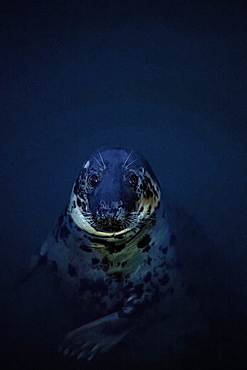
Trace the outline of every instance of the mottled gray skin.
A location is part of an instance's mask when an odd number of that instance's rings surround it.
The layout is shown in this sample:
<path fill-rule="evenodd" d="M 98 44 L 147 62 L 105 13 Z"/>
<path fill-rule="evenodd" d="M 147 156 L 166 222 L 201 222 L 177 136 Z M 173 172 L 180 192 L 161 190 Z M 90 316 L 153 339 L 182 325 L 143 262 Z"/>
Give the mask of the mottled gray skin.
<path fill-rule="evenodd" d="M 67 335 L 60 349 L 63 354 L 89 359 L 114 347 L 132 328 L 137 320 L 150 305 L 166 297 L 170 298 L 174 294 L 176 275 L 174 245 L 174 235 L 169 231 L 168 217 L 161 200 L 160 186 L 148 163 L 138 154 L 128 149 L 105 147 L 92 154 L 84 164 L 73 186 L 70 201 L 58 219 L 53 231 L 39 250 L 37 259 L 46 258 L 48 269 L 56 283 L 56 289 L 82 326 Z"/>

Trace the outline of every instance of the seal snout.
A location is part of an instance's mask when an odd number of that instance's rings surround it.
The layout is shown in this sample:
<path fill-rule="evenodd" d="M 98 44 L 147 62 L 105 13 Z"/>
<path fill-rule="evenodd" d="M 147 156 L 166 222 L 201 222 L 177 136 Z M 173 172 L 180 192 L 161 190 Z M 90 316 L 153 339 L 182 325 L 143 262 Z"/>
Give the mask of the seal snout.
<path fill-rule="evenodd" d="M 125 212 L 123 206 L 123 202 L 121 201 L 113 201 L 108 203 L 101 201 L 98 209 L 96 212 L 96 219 L 97 227 L 99 230 L 110 231 L 120 231 L 124 228 Z"/>

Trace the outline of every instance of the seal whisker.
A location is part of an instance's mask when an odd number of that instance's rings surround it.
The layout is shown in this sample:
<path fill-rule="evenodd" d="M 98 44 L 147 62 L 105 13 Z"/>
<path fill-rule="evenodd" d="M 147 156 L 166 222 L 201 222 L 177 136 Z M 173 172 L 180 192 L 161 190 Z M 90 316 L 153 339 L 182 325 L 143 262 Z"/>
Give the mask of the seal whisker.
<path fill-rule="evenodd" d="M 134 160 L 128 164 L 125 168 L 126 169 L 128 169 L 130 165 L 137 161 L 137 159 Z"/>
<path fill-rule="evenodd" d="M 97 150 L 101 160 L 103 169 L 106 169 L 106 165 L 105 164 L 102 156 L 99 150 L 98 151 L 98 147 Z"/>
<path fill-rule="evenodd" d="M 122 166 L 124 168 L 130 157 L 133 151 L 132 149 L 131 151 L 128 155 L 125 161 Z"/>
<path fill-rule="evenodd" d="M 102 169 L 104 169 L 104 165 L 103 167 L 102 165 L 98 160 L 96 157 L 92 156 Z"/>

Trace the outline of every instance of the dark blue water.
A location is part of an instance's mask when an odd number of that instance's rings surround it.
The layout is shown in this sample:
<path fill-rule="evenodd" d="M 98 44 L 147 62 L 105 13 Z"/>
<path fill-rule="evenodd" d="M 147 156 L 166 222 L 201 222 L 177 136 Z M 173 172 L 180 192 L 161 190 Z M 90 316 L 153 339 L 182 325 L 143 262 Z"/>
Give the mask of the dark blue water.
<path fill-rule="evenodd" d="M 71 330 L 66 315 L 50 290 L 45 275 L 40 271 L 26 284 L 20 287 L 16 282 L 27 264 L 30 256 L 40 245 L 67 201 L 75 178 L 86 156 L 98 147 L 113 144 L 130 147 L 139 151 L 148 159 L 163 186 L 163 190 L 172 208 L 180 213 L 182 256 L 187 267 L 187 273 L 199 301 L 199 314 L 193 322 L 182 306 L 174 309 L 182 327 L 172 320 L 169 327 L 162 321 L 150 324 L 134 334 L 101 360 L 85 365 L 84 368 L 175 369 L 246 369 L 247 292 L 246 177 L 247 170 L 246 146 L 247 142 L 246 85 L 246 9 L 244 1 L 145 1 L 49 1 L 5 1 L 1 2 L 1 101 L 1 257 L 0 264 L 1 282 L 1 330 L 0 345 L 1 369 L 77 369 L 79 364 L 59 358 L 57 348 L 66 331 Z M 181 336 L 186 326 L 186 333 L 192 332 L 180 352 L 164 351 L 164 343 L 169 342 L 169 337 Z"/>

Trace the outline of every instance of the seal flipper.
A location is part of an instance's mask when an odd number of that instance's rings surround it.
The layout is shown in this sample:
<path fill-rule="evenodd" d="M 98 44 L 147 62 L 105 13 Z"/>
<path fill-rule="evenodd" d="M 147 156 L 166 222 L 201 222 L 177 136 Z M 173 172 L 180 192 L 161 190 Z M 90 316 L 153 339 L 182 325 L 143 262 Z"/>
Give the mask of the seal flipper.
<path fill-rule="evenodd" d="M 68 333 L 63 342 L 59 350 L 61 354 L 78 357 L 77 359 L 83 358 L 89 361 L 98 354 L 102 354 L 108 351 L 120 342 L 130 331 L 133 327 L 132 320 L 124 316 L 119 314 L 119 312 L 115 312 L 111 314 L 82 326 Z"/>

